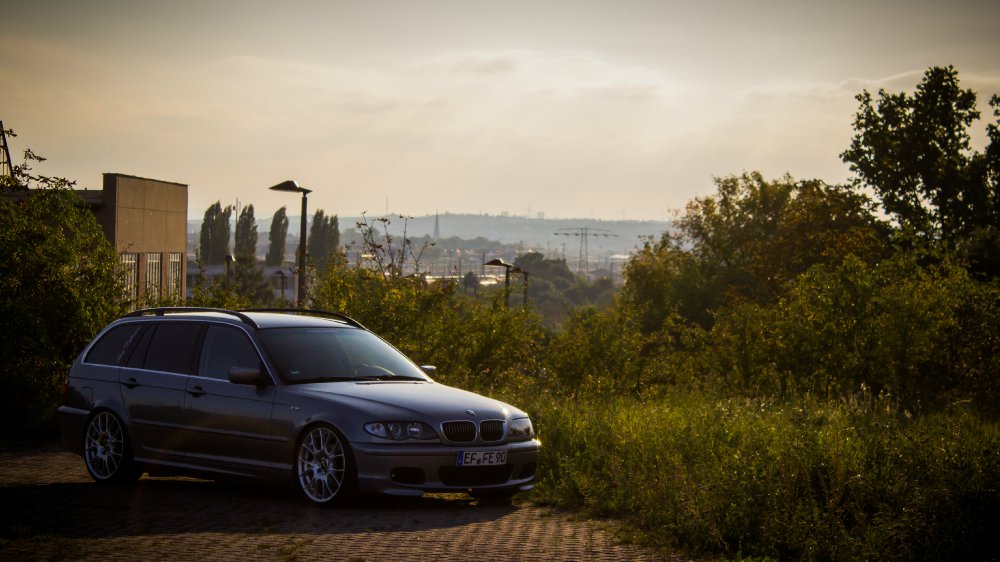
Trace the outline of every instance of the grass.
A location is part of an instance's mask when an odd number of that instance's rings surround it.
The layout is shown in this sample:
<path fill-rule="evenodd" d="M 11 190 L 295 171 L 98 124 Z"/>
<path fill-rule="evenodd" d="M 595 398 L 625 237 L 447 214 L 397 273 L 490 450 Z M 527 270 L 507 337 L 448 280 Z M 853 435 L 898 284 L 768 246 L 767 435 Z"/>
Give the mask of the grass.
<path fill-rule="evenodd" d="M 679 394 L 645 402 L 626 397 L 569 398 L 543 392 L 520 392 L 507 398 L 531 412 L 544 445 L 536 499 L 567 507 L 582 507 L 595 515 L 624 518 L 640 541 L 718 556 L 818 560 L 990 559 L 1000 552 L 1000 491 L 1000 426 L 961 408 L 915 418 L 897 410 L 890 401 L 869 397 L 851 401 L 827 402 L 805 399 L 793 404 L 751 399 L 715 398 L 699 394 Z"/>

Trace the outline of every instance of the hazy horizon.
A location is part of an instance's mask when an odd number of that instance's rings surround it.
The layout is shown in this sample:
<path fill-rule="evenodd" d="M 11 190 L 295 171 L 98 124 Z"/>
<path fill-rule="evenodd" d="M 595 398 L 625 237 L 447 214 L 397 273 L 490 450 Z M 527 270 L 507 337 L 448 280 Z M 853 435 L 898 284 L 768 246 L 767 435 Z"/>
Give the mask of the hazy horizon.
<path fill-rule="evenodd" d="M 199 217 L 212 202 L 253 204 L 260 218 L 283 206 L 298 214 L 298 197 L 266 190 L 287 178 L 311 189 L 309 209 L 345 216 L 362 214 L 507 213 L 531 217 L 665 220 L 694 197 L 714 193 L 713 177 L 758 170 L 771 179 L 787 174 L 841 184 L 851 176 L 838 155 L 849 146 L 856 93 L 867 90 L 911 91 L 929 66 L 955 65 L 964 87 L 976 90 L 985 117 L 989 96 L 1000 91 L 1000 2 L 979 0 L 944 3 L 920 0 L 819 3 L 785 0 L 688 3 L 656 0 L 524 2 L 424 1 L 159 2 L 41 0 L 4 6 L 5 33 L 0 37 L 0 120 L 20 135 L 9 143 L 16 163 L 26 147 L 47 158 L 35 171 L 77 181 L 80 187 L 100 188 L 103 171 L 189 184 L 189 217 Z M 974 141 L 983 146 L 985 122 L 974 126 Z"/>

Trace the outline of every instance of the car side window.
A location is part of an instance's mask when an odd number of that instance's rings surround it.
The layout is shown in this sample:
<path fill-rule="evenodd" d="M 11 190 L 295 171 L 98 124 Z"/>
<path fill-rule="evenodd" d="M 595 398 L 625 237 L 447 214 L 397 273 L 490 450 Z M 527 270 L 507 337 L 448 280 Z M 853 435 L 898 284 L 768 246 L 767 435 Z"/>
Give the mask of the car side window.
<path fill-rule="evenodd" d="M 126 358 L 128 349 L 142 328 L 141 324 L 133 323 L 119 326 L 108 331 L 91 349 L 85 358 L 85 362 L 93 364 L 119 366 L 123 364 Z"/>
<path fill-rule="evenodd" d="M 250 339 L 241 330 L 223 326 L 209 326 L 204 341 L 197 375 L 223 380 L 228 380 L 230 369 L 234 367 L 263 369 L 261 361 Z"/>
<path fill-rule="evenodd" d="M 126 366 L 130 368 L 142 368 L 150 341 L 151 341 L 155 326 L 147 324 L 145 328 L 141 333 L 138 341 L 131 352 L 126 359 Z"/>
<path fill-rule="evenodd" d="M 186 322 L 168 323 L 155 323 L 152 330 L 144 336 L 129 361 L 129 366 L 140 367 L 144 369 L 184 374 L 191 374 L 194 366 L 194 356 L 198 339 L 203 327 L 200 323 Z"/>

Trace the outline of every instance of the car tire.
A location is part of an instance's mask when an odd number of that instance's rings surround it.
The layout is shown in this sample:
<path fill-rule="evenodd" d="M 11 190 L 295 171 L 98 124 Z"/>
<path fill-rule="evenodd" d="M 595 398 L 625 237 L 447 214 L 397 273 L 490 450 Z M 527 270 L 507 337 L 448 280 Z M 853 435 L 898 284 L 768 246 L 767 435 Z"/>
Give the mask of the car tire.
<path fill-rule="evenodd" d="M 85 431 L 83 456 L 88 473 L 96 482 L 106 484 L 121 484 L 133 482 L 141 475 L 134 460 L 130 441 L 121 421 L 116 415 L 109 411 L 99 411 L 90 418 Z"/>
<path fill-rule="evenodd" d="M 315 505 L 324 507 L 348 505 L 356 496 L 357 478 L 355 465 L 350 447 L 343 435 L 330 425 L 324 424 L 317 424 L 306 429 L 298 441 L 295 452 L 294 469 L 293 475 L 296 486 L 306 499 Z"/>

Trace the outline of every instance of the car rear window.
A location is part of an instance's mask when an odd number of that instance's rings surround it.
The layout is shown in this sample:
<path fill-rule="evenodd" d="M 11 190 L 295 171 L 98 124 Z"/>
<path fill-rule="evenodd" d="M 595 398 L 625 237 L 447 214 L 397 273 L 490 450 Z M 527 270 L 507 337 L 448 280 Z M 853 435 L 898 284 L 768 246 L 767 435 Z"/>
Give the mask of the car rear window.
<path fill-rule="evenodd" d="M 201 323 L 187 322 L 180 322 L 174 323 L 165 322 L 154 324 L 151 333 L 147 332 L 127 363 L 131 367 L 138 367 L 149 370 L 186 374 L 191 374 L 194 367 L 194 358 L 199 336 L 203 327 Z"/>
<path fill-rule="evenodd" d="M 123 364 L 127 356 L 127 352 L 131 344 L 136 338 L 142 327 L 139 323 L 121 325 L 106 332 L 93 346 L 85 358 L 85 362 L 93 364 L 119 366 Z"/>

